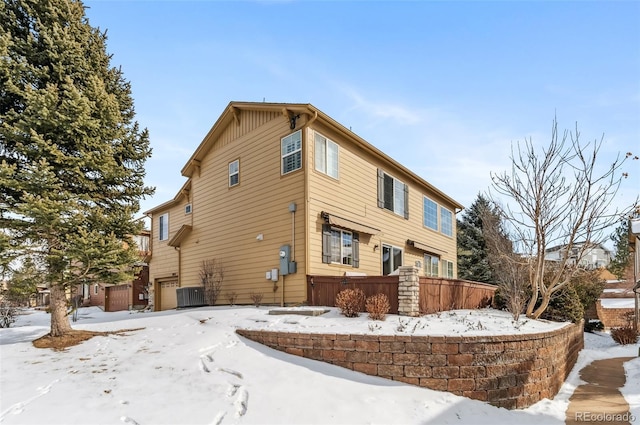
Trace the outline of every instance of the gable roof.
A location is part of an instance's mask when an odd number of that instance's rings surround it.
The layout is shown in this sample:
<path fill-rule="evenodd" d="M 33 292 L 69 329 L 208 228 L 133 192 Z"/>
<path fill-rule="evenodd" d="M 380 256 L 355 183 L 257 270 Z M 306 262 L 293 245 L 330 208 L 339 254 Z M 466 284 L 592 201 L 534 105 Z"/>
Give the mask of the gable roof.
<path fill-rule="evenodd" d="M 239 111 L 247 110 L 252 111 L 282 112 L 283 118 L 289 119 L 300 114 L 304 114 L 310 117 L 305 126 L 316 120 L 323 122 L 353 143 L 370 154 L 404 173 L 420 185 L 439 195 L 457 209 L 464 209 L 462 205 L 413 172 L 360 137 L 311 104 L 289 103 L 241 102 L 231 101 L 181 170 L 182 175 L 190 178 L 198 167 L 203 159 L 212 148 L 218 138 L 229 124 L 233 122 L 239 122 Z"/>
<path fill-rule="evenodd" d="M 183 197 L 189 199 L 189 196 L 191 188 L 191 179 L 189 178 L 183 185 L 173 199 L 163 203 L 149 210 L 144 212 L 144 215 L 149 215 L 155 213 L 153 212 L 161 211 L 176 205 L 180 203 Z"/>

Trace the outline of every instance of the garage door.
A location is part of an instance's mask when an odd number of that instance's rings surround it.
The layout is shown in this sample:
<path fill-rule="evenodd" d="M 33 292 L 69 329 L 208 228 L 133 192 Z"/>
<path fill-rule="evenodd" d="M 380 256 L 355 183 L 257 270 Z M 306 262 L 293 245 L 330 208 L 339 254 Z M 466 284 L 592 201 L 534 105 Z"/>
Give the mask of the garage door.
<path fill-rule="evenodd" d="M 160 291 L 160 310 L 164 310 L 175 309 L 177 306 L 177 294 L 176 290 L 178 287 L 178 281 L 174 280 L 169 281 L 159 281 Z"/>

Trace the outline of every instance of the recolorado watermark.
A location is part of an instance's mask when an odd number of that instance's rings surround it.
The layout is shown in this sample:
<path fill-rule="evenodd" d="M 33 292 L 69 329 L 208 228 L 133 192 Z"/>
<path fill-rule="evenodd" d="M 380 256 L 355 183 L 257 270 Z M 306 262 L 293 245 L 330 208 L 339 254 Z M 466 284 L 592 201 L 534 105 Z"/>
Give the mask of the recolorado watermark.
<path fill-rule="evenodd" d="M 609 413 L 587 412 L 576 412 L 574 420 L 578 422 L 626 422 L 633 423 L 636 421 L 636 417 L 629 412 L 623 413 Z"/>

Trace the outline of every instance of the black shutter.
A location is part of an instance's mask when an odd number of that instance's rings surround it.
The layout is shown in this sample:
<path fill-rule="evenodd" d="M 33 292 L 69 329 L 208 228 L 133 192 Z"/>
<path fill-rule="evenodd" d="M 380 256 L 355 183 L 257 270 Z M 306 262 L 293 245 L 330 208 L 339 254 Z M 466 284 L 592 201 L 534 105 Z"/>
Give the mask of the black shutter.
<path fill-rule="evenodd" d="M 331 226 L 328 224 L 323 224 L 322 229 L 322 263 L 331 263 Z"/>
<path fill-rule="evenodd" d="M 377 187 L 378 195 L 378 207 L 380 208 L 384 208 L 384 174 L 382 170 L 378 168 L 377 173 L 377 177 L 378 183 Z"/>
<path fill-rule="evenodd" d="M 407 219 L 409 218 L 409 196 L 408 185 L 404 183 L 404 218 Z"/>
<path fill-rule="evenodd" d="M 383 178 L 384 182 L 384 208 L 394 212 L 394 179 L 390 176 L 385 174 Z"/>
<path fill-rule="evenodd" d="M 352 234 L 352 247 L 353 267 L 358 269 L 359 265 L 359 234 L 354 232 Z"/>

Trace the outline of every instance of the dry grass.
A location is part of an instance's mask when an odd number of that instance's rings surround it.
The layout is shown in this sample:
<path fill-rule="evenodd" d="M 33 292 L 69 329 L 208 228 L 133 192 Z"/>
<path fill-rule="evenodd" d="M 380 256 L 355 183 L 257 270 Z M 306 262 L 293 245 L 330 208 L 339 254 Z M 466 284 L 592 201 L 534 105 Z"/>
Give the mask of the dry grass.
<path fill-rule="evenodd" d="M 128 329 L 113 331 L 102 332 L 81 330 L 73 330 L 70 332 L 58 337 L 51 337 L 50 334 L 45 335 L 33 341 L 34 348 L 49 348 L 58 351 L 64 350 L 68 348 L 79 344 L 96 336 L 102 336 L 115 335 L 126 336 L 128 332 L 140 330 L 145 328 L 137 328 L 133 329 Z"/>

